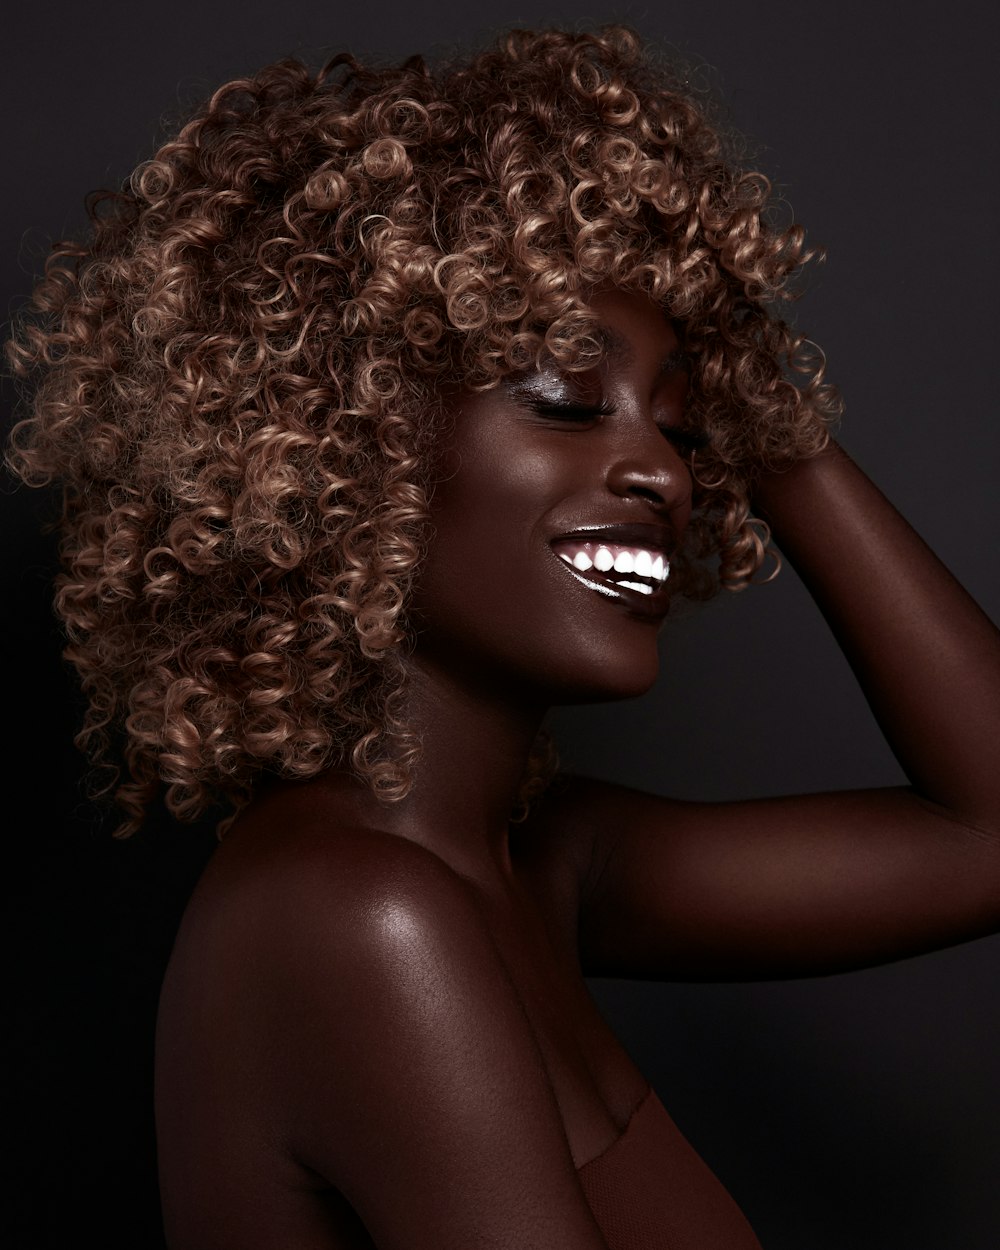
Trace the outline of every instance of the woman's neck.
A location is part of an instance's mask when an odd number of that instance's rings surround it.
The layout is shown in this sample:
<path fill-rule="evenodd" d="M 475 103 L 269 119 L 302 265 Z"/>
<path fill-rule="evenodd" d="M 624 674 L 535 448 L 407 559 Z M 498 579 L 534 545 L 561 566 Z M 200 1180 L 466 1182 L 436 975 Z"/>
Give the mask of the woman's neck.
<path fill-rule="evenodd" d="M 324 778 L 323 787 L 349 808 L 351 819 L 414 841 L 434 852 L 461 874 L 481 880 L 510 872 L 508 829 L 530 752 L 546 710 L 543 704 L 458 678 L 435 664 L 411 656 L 403 715 L 420 745 L 409 794 L 397 803 L 378 800 L 367 786 L 344 769 L 334 769 Z"/>

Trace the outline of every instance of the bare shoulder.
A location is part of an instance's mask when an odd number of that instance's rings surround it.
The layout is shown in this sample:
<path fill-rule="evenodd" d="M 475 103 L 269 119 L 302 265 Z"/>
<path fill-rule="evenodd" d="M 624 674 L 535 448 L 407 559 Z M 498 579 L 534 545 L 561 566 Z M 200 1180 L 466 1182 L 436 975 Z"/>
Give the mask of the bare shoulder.
<path fill-rule="evenodd" d="M 256 1137 L 278 1145 L 281 1155 L 338 1190 L 360 1215 L 378 1244 L 469 1245 L 490 1228 L 501 1234 L 496 1245 L 600 1245 L 579 1188 L 559 1111 L 533 1034 L 472 885 L 431 852 L 405 839 L 367 829 L 335 828 L 303 817 L 275 836 L 238 828 L 216 857 L 189 908 L 164 992 L 160 1052 L 162 1088 L 212 1087 L 213 1122 L 194 1137 L 206 1141 L 204 1167 L 234 1139 L 224 1128 L 229 1106 Z M 166 1136 L 191 1141 L 192 1133 L 168 1108 Z M 539 1230 L 552 1229 L 553 1209 L 565 1220 L 553 1242 Z M 425 1230 L 425 1240 L 411 1241 L 414 1226 Z"/>
<path fill-rule="evenodd" d="M 416 986 L 441 998 L 468 991 L 463 974 L 480 983 L 484 972 L 498 960 L 472 886 L 435 855 L 411 840 L 376 830 L 335 825 L 292 811 L 281 829 L 237 828 L 219 849 L 193 896 L 182 923 L 166 983 L 182 982 L 184 994 L 216 982 L 215 1000 L 223 993 L 230 1002 L 230 1017 L 253 1018 L 252 1035 L 261 1042 L 272 1022 L 287 1043 L 299 1032 L 296 1047 L 316 1038 L 331 1055 L 392 1023 L 392 1036 L 400 1037 L 400 1006 Z M 283 1083 L 296 1079 L 291 1071 Z"/>
<path fill-rule="evenodd" d="M 468 922 L 474 913 L 473 896 L 468 884 L 440 858 L 411 840 L 376 830 L 310 818 L 291 812 L 280 828 L 269 830 L 263 837 L 258 829 L 234 830 L 219 849 L 193 900 L 192 921 L 199 925 L 201 914 L 216 916 L 238 931 L 242 940 L 261 946 L 261 953 L 280 958 L 283 942 L 315 941 L 330 943 L 330 957 L 357 959 L 366 953 L 371 957 L 392 951 L 399 932 L 390 917 L 408 914 L 411 941 L 418 921 L 429 927 L 444 925 L 464 910 Z"/>

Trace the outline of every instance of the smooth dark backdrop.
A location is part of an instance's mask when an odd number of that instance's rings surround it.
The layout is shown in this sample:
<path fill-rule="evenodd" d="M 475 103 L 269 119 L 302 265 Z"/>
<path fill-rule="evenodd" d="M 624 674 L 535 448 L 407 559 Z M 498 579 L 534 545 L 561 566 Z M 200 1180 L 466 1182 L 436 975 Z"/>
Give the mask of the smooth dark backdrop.
<path fill-rule="evenodd" d="M 291 51 L 315 62 L 341 48 L 391 57 L 477 44 L 507 25 L 586 25 L 621 18 L 700 64 L 810 233 L 830 254 L 796 317 L 825 350 L 848 404 L 841 438 L 995 618 L 999 617 L 996 386 L 997 184 L 994 20 L 984 3 L 752 4 L 727 0 L 695 6 L 493 4 L 484 20 L 465 3 L 344 5 L 298 0 L 279 5 L 182 1 L 149 7 L 109 0 L 101 6 L 22 4 L 5 18 L 2 82 L 7 180 L 0 275 L 9 309 L 27 293 L 51 239 L 79 227 L 85 191 L 117 182 L 154 149 L 162 126 L 223 81 Z M 1000 1238 L 1000 1076 L 998 1070 L 1000 938 L 859 974 L 794 983 L 732 986 L 665 986 L 601 983 L 594 987 L 610 1018 L 684 1129 L 735 1193 L 769 1250 L 993 1250 Z M 9 919 L 14 1165 L 7 1211 L 18 1250 L 60 1246 L 89 1232 L 105 1247 L 159 1247 L 150 1105 L 151 1032 L 159 980 L 182 905 L 213 842 L 210 829 L 178 829 L 159 816 L 130 843 L 113 843 L 80 793 L 81 766 L 69 741 L 80 710 L 48 606 L 52 543 L 38 534 L 44 496 L 5 492 L 6 667 Z M 789 571 L 776 583 L 686 614 L 664 633 L 664 678 L 637 703 L 556 714 L 563 755 L 573 766 L 680 797 L 724 797 L 896 783 L 900 775 L 816 612 Z"/>

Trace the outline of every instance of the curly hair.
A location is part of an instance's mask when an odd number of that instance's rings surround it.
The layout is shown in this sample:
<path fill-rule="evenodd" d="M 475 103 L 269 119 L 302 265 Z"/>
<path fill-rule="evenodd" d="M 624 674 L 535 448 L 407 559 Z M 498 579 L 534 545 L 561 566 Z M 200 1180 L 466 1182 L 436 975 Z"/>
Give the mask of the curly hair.
<path fill-rule="evenodd" d="M 386 799 L 405 795 L 418 748 L 402 716 L 408 597 L 425 550 L 443 392 L 453 383 L 485 388 L 546 358 L 569 370 L 593 367 L 603 350 L 586 298 L 598 285 L 647 292 L 681 328 L 692 363 L 690 418 L 711 436 L 694 466 L 697 508 L 686 571 L 688 594 L 745 585 L 762 564 L 767 534 L 749 514 L 748 483 L 763 466 L 778 467 L 821 449 L 836 395 L 823 381 L 822 358 L 776 314 L 808 255 L 800 227 L 775 224 L 767 179 L 738 165 L 703 103 L 644 52 L 635 33 L 615 26 L 594 34 L 513 32 L 464 64 L 372 68 L 340 54 L 317 75 L 290 58 L 222 87 L 121 189 L 92 198 L 88 238 L 56 245 L 8 352 L 32 394 L 32 414 L 16 428 L 11 460 L 26 481 L 62 483 L 62 572 L 55 599 L 90 706 L 78 742 L 100 764 L 125 759 L 111 782 L 131 833 L 162 786 L 173 814 L 192 819 L 221 799 L 238 809 L 263 771 L 305 779 L 335 762 L 347 763 Z"/>

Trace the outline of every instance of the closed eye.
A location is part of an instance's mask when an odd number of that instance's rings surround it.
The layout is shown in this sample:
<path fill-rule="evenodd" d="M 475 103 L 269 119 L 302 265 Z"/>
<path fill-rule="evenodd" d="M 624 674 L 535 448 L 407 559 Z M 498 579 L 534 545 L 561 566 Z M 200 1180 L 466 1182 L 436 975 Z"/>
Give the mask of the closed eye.
<path fill-rule="evenodd" d="M 612 414 L 615 410 L 613 404 L 606 400 L 598 404 L 566 403 L 556 403 L 537 401 L 532 401 L 530 406 L 533 411 L 543 416 L 569 422 L 583 422 Z"/>

